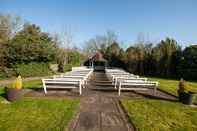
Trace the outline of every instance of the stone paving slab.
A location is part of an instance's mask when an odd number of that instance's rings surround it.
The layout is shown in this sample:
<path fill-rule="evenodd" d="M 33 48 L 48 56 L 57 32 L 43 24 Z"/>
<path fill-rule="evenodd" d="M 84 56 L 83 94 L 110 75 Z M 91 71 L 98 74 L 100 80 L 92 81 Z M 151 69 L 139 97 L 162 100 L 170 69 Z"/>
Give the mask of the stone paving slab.
<path fill-rule="evenodd" d="M 89 112 L 80 112 L 80 113 L 76 127 L 73 128 L 76 128 L 72 131 L 100 131 L 100 118 L 98 113 L 96 112 L 91 112 L 87 111 Z"/>

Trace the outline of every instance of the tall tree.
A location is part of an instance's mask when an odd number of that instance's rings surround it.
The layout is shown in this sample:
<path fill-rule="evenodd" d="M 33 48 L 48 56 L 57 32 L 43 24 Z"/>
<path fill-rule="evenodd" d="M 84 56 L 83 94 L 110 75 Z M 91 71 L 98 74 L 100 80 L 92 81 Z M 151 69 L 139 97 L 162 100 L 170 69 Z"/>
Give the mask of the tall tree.
<path fill-rule="evenodd" d="M 4 15 L 0 14 L 0 49 L 1 47 L 0 54 L 0 67 L 2 68 L 4 67 L 8 64 L 8 60 L 6 56 L 8 55 L 8 44 L 10 41 L 21 28 L 23 24 L 22 19 L 18 16 Z"/>
<path fill-rule="evenodd" d="M 180 45 L 179 47 L 177 43 L 174 39 L 166 38 L 165 42 L 163 39 L 153 50 L 153 54 L 155 55 L 153 55 L 157 63 L 157 72 L 162 75 L 166 76 L 170 76 L 171 75 L 171 71 L 173 59 L 174 54 L 179 50 L 180 50 Z"/>
<path fill-rule="evenodd" d="M 25 62 L 25 63 L 33 61 L 37 61 L 39 62 L 43 61 L 45 62 L 54 60 L 55 52 L 54 44 L 51 37 L 50 38 L 49 34 L 41 31 L 39 26 L 37 26 L 34 24 L 26 24 L 25 26 L 24 24 L 24 29 L 18 32 L 10 42 L 8 46 L 9 50 L 8 56 L 9 62 L 10 64 L 17 63 L 21 63 Z"/>
<path fill-rule="evenodd" d="M 191 45 L 193 46 L 186 47 L 183 52 L 179 60 L 179 64 L 177 68 L 178 68 L 178 73 L 179 71 L 180 76 L 186 79 L 190 79 L 197 80 L 197 45 Z"/>
<path fill-rule="evenodd" d="M 115 33 L 111 31 L 109 31 L 104 35 L 98 35 L 94 38 L 89 40 L 85 43 L 84 51 L 84 53 L 85 51 L 87 56 L 91 56 L 97 52 L 99 51 L 100 52 L 103 54 L 105 54 L 106 51 L 108 47 L 109 46 L 115 42 L 117 41 L 117 37 Z"/>

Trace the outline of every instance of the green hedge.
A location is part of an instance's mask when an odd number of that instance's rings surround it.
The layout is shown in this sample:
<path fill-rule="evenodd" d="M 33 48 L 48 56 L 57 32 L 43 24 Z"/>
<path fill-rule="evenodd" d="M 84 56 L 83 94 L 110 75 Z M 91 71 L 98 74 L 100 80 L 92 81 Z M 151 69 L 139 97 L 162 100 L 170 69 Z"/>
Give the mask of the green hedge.
<path fill-rule="evenodd" d="M 49 64 L 47 63 L 42 63 L 44 62 L 40 63 L 32 62 L 33 63 L 25 64 L 18 64 L 16 67 L 16 72 L 18 73 L 23 77 L 38 76 L 44 76 L 52 74 L 52 72 L 49 67 Z"/>
<path fill-rule="evenodd" d="M 13 68 L 9 68 L 3 67 L 5 68 L 0 68 L 0 79 L 11 78 L 9 77 L 15 76 L 16 73 L 14 69 Z"/>
<path fill-rule="evenodd" d="M 64 72 L 71 71 L 72 69 L 72 67 L 79 66 L 80 66 L 80 63 L 77 63 L 73 64 L 65 64 L 64 67 Z"/>
<path fill-rule="evenodd" d="M 72 69 L 72 64 L 65 64 L 64 67 L 64 72 L 71 71 Z"/>

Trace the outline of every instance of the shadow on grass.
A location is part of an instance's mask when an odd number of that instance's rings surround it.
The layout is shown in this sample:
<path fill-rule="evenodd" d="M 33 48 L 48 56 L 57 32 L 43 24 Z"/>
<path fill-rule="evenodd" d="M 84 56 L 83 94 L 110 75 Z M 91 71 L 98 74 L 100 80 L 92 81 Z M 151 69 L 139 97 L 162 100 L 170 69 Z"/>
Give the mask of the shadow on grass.
<path fill-rule="evenodd" d="M 47 90 L 47 94 L 45 94 L 43 88 L 28 88 L 32 90 L 25 94 L 26 97 L 49 97 L 47 96 L 52 97 L 68 97 L 66 96 L 71 97 L 78 97 L 79 95 L 79 93 L 77 92 L 72 91 L 72 89 L 58 88 L 48 88 Z"/>
<path fill-rule="evenodd" d="M 5 99 L 7 99 L 6 93 L 1 93 L 0 96 L 1 97 Z"/>
<path fill-rule="evenodd" d="M 69 91 L 73 89 L 60 88 L 47 88 L 47 91 Z M 42 92 L 44 93 L 44 92 L 43 88 L 27 88 L 30 89 L 33 91 Z"/>
<path fill-rule="evenodd" d="M 173 96 L 165 93 L 165 92 L 160 91 L 160 92 L 164 93 L 161 95 L 161 93 L 157 92 L 157 95 L 155 96 L 147 93 L 143 93 L 134 91 L 132 92 L 138 95 L 140 95 L 146 98 L 159 100 L 163 100 L 173 102 L 179 102 L 178 97 Z"/>

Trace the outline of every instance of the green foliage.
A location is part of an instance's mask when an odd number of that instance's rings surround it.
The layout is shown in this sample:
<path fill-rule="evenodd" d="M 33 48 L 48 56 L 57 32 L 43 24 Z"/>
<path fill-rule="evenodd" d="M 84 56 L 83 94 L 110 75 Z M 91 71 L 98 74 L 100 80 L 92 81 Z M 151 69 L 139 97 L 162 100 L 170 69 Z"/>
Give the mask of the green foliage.
<path fill-rule="evenodd" d="M 50 34 L 41 31 L 40 27 L 39 27 L 34 24 L 23 24 L 20 18 L 21 17 L 15 17 L 8 15 L 0 15 L 0 28 L 3 30 L 0 30 L 0 49 L 1 47 L 0 54 L 0 78 L 4 78 L 13 76 L 16 73 L 16 65 L 18 65 L 22 64 L 25 68 L 25 69 L 20 68 L 20 65 L 17 69 L 19 72 L 23 73 L 24 76 L 32 76 L 34 71 L 29 71 L 32 69 L 24 70 L 28 68 L 28 67 L 23 64 L 24 63 L 31 66 L 32 65 L 27 63 L 36 62 L 47 62 L 54 61 L 57 48 L 57 47 L 52 39 L 53 38 L 48 35 Z M 43 73 L 39 72 L 39 74 L 46 74 L 46 71 L 42 69 L 44 71 Z M 29 74 L 24 74 L 24 72 L 28 73 Z M 48 68 L 45 69 L 48 70 Z"/>
<path fill-rule="evenodd" d="M 7 63 L 8 62 L 6 57 L 8 53 L 8 50 L 7 45 L 13 34 L 15 24 L 16 26 L 17 24 L 17 18 L 14 17 L 14 19 L 12 16 L 8 15 L 1 15 L 0 13 L 0 50 L 1 48 L 0 53 L 0 68 L 2 68 L 6 67 Z"/>
<path fill-rule="evenodd" d="M 189 131 L 193 131 L 197 130 L 197 120 L 196 122 L 197 116 L 197 110 L 194 108 L 180 104 L 182 103 L 173 102 L 158 100 L 147 100 L 144 99 L 140 100 L 123 100 L 122 103 L 124 107 L 128 113 L 130 119 L 138 130 L 141 131 L 163 131 L 161 130 L 168 131 L 177 131 L 182 130 Z"/>
<path fill-rule="evenodd" d="M 108 47 L 106 50 L 106 54 L 105 52 L 104 56 L 108 61 L 108 66 L 115 67 L 120 67 L 124 68 L 124 60 L 123 62 L 124 56 L 124 50 L 120 48 L 119 44 L 116 42 L 113 43 L 109 46 Z"/>
<path fill-rule="evenodd" d="M 43 88 L 42 85 L 43 87 L 42 82 L 41 80 L 31 80 L 29 81 L 23 81 L 23 87 L 21 88 L 26 89 L 32 89 L 39 88 Z M 5 87 L 0 87 L 0 96 L 4 96 L 2 95 L 5 94 Z M 13 83 L 9 83 L 11 84 L 6 85 L 6 87 L 12 86 L 10 85 Z"/>
<path fill-rule="evenodd" d="M 76 64 L 65 64 L 64 67 L 64 72 L 71 71 L 72 69 L 72 67 L 76 66 L 80 66 L 80 64 L 78 63 L 74 63 Z"/>
<path fill-rule="evenodd" d="M 182 78 L 179 83 L 179 87 L 178 91 L 179 97 L 181 92 L 182 93 L 186 91 L 186 83 Z"/>
<path fill-rule="evenodd" d="M 42 88 L 43 84 L 42 86 L 42 81 L 40 80 L 32 80 L 30 81 L 24 81 L 23 84 L 23 89 L 30 89 L 35 88 L 33 89 L 38 88 Z"/>
<path fill-rule="evenodd" d="M 84 56 L 77 50 L 71 50 L 59 49 L 57 56 L 58 70 L 60 72 L 70 71 L 72 67 L 73 66 L 80 65 L 84 58 Z"/>
<path fill-rule="evenodd" d="M 72 64 L 65 64 L 64 67 L 64 72 L 71 71 L 72 69 Z"/>
<path fill-rule="evenodd" d="M 83 54 L 76 50 L 71 50 L 67 52 L 67 62 L 68 64 L 77 65 L 81 65 L 79 64 L 83 61 L 84 57 Z"/>
<path fill-rule="evenodd" d="M 56 59 L 58 66 L 58 72 L 64 72 L 64 66 L 66 55 L 66 51 L 63 49 L 59 48 L 56 55 Z"/>
<path fill-rule="evenodd" d="M 186 48 L 185 49 L 182 54 L 182 55 L 179 60 L 178 71 L 180 76 L 186 79 L 191 79 L 196 80 L 197 76 L 197 45 L 194 45 Z"/>
<path fill-rule="evenodd" d="M 8 56 L 9 64 L 22 63 L 28 63 L 33 61 L 42 62 L 46 62 L 54 60 L 55 50 L 55 48 L 52 42 L 52 38 L 46 33 L 42 32 L 41 31 L 39 27 L 33 24 L 34 25 L 25 25 L 23 30 L 22 30 L 15 35 L 15 36 L 10 42 L 8 46 Z"/>
<path fill-rule="evenodd" d="M 37 76 L 46 76 L 52 74 L 51 70 L 49 68 L 49 64 L 47 63 L 40 62 L 42 63 L 31 62 L 33 63 L 24 64 L 20 64 L 16 65 L 16 72 L 20 74 L 22 77 Z"/>
<path fill-rule="evenodd" d="M 1 110 L 0 111 L 0 117 L 1 115 L 0 124 L 0 130 L 3 131 L 25 131 L 30 130 L 43 131 L 47 130 L 58 131 L 64 131 L 67 127 L 69 122 L 72 118 L 79 104 L 79 100 L 77 99 L 72 100 L 62 99 L 38 99 L 24 98 L 23 100 L 15 102 L 11 104 L 4 104 L 0 103 Z"/>
<path fill-rule="evenodd" d="M 16 75 L 16 73 L 14 69 L 12 68 L 3 67 L 1 68 L 0 69 L 0 79 L 10 78 L 11 77 Z"/>
<path fill-rule="evenodd" d="M 176 52 L 180 50 L 180 48 L 175 40 L 167 38 L 166 39 L 165 41 L 162 40 L 153 50 L 153 55 L 154 59 L 156 62 L 156 71 L 159 75 L 164 76 L 169 76 L 174 73 L 177 73 L 173 71 L 176 70 L 172 67 L 177 63 L 172 62 L 177 60 L 173 59 L 175 57 L 173 57 Z"/>

